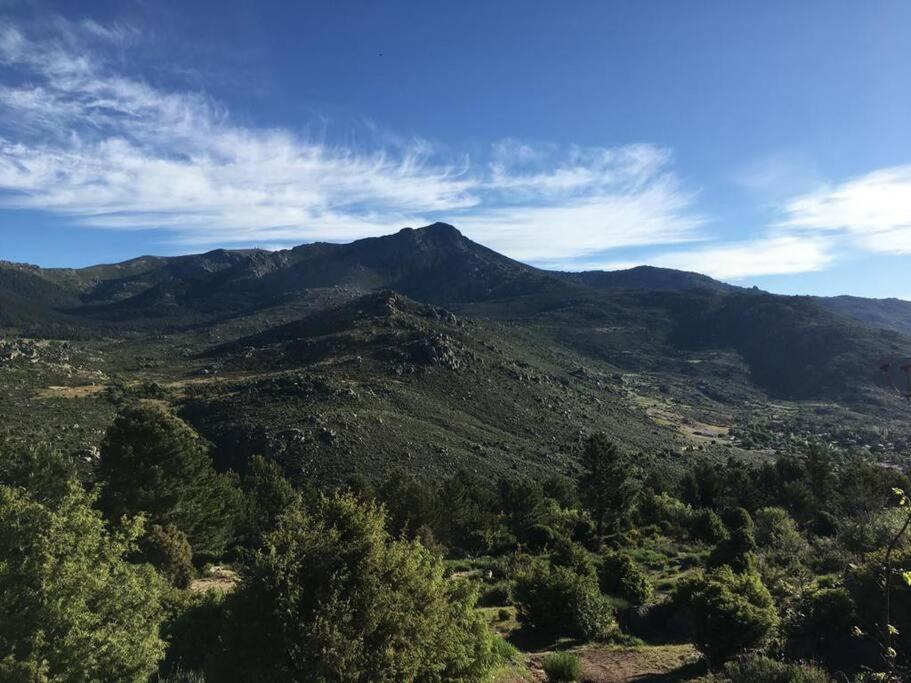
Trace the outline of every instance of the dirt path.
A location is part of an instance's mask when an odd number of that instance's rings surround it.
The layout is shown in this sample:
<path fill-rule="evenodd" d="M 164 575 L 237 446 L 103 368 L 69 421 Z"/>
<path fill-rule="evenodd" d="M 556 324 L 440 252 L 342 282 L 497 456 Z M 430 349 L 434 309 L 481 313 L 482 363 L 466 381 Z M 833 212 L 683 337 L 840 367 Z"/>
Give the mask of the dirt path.
<path fill-rule="evenodd" d="M 589 683 L 619 683 L 673 681 L 686 681 L 698 674 L 690 670 L 698 666 L 699 655 L 691 645 L 662 645 L 658 646 L 624 647 L 616 646 L 586 646 L 573 651 L 582 659 L 583 667 L 582 681 Z M 543 662 L 546 652 L 530 653 L 527 658 L 527 676 L 511 675 L 497 683 L 519 683 L 523 681 L 546 681 L 546 675 L 543 670 Z"/>

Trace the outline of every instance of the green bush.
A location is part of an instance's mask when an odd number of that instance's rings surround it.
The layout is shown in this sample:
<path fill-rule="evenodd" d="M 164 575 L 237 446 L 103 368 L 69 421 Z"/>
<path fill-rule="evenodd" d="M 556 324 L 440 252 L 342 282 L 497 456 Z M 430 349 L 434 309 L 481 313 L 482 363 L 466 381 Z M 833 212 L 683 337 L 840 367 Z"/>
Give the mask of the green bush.
<path fill-rule="evenodd" d="M 760 655 L 753 654 L 739 657 L 725 664 L 723 668 L 723 680 L 727 683 L 832 683 L 832 678 L 825 670 L 817 666 L 782 662 Z"/>
<path fill-rule="evenodd" d="M 717 665 L 739 653 L 761 645 L 777 626 L 778 618 L 774 602 L 769 592 L 755 572 L 736 573 L 727 565 L 701 576 L 683 581 L 678 586 L 675 596 L 675 601 L 692 608 L 695 624 L 695 644 L 706 656 L 711 665 Z"/>
<path fill-rule="evenodd" d="M 653 524 L 659 524 L 672 531 L 679 533 L 691 526 L 694 518 L 693 510 L 689 505 L 665 493 L 656 493 L 647 490 L 641 497 L 637 508 L 640 520 L 644 525 Z"/>
<path fill-rule="evenodd" d="M 176 587 L 181 588 L 188 587 L 194 575 L 194 568 L 192 562 L 192 550 L 185 534 L 173 526 L 164 527 L 153 524 L 139 543 L 143 559 L 153 565 L 163 577 Z"/>
<path fill-rule="evenodd" d="M 161 582 L 150 566 L 129 564 L 125 558 L 142 532 L 140 523 L 127 523 L 120 534 L 111 534 L 93 505 L 94 499 L 72 480 L 67 485 L 67 491 L 57 502 L 41 504 L 22 490 L 0 485 L 0 663 L 0 676 L 5 680 L 61 681 L 147 681 L 163 655 L 165 645 L 158 634 L 163 612 L 160 604 Z"/>
<path fill-rule="evenodd" d="M 834 669 L 854 670 L 864 663 L 858 652 L 859 641 L 852 634 L 859 621 L 852 598 L 846 589 L 837 587 L 817 590 L 805 593 L 793 606 L 784 630 L 786 638 L 785 651 L 789 658 L 818 661 Z"/>
<path fill-rule="evenodd" d="M 187 535 L 195 553 L 219 557 L 233 538 L 236 518 L 241 506 L 240 493 L 233 480 L 227 476 L 216 473 L 204 443 L 190 427 L 172 414 L 153 406 L 139 406 L 122 410 L 106 433 L 102 443 L 98 474 L 103 486 L 99 505 L 109 520 L 116 521 L 123 516 L 146 515 L 151 522 L 164 526 L 172 525 Z"/>
<path fill-rule="evenodd" d="M 857 625 L 866 633 L 876 637 L 881 631 L 883 621 L 884 577 L 885 558 L 883 550 L 869 555 L 864 565 L 852 566 L 845 575 L 845 586 L 849 592 L 856 609 Z M 891 583 L 891 623 L 898 632 L 892 636 L 892 647 L 897 651 L 897 660 L 900 665 L 911 665 L 911 587 L 901 576 L 907 572 L 911 572 L 911 548 L 905 548 L 893 554 L 892 563 L 894 574 Z"/>
<path fill-rule="evenodd" d="M 493 640 L 493 648 L 495 657 L 497 661 L 505 663 L 516 663 L 522 660 L 522 656 L 519 650 L 513 645 L 501 637 L 495 636 Z"/>
<path fill-rule="evenodd" d="M 710 544 L 716 544 L 727 538 L 727 531 L 719 515 L 710 509 L 701 509 L 694 517 L 690 532 L 692 537 L 697 540 Z"/>
<path fill-rule="evenodd" d="M 25 444 L 14 447 L 0 444 L 0 485 L 20 488 L 28 492 L 33 500 L 43 503 L 60 500 L 69 493 L 69 482 L 77 477 L 73 461 L 45 444 L 38 444 Z"/>
<path fill-rule="evenodd" d="M 242 481 L 242 487 L 244 498 L 244 513 L 241 534 L 247 546 L 256 547 L 264 534 L 274 529 L 278 518 L 294 501 L 297 495 L 293 487 L 284 476 L 278 464 L 257 454 L 250 461 L 249 468 Z"/>
<path fill-rule="evenodd" d="M 553 635 L 567 635 L 594 640 L 607 638 L 616 629 L 611 606 L 601 594 L 596 581 L 593 577 L 580 575 L 567 567 L 555 566 L 539 561 L 533 563 L 516 577 L 513 596 L 521 622 L 536 630 Z"/>
<path fill-rule="evenodd" d="M 596 567 L 591 554 L 585 547 L 565 537 L 561 537 L 555 541 L 550 557 L 551 563 L 555 566 L 565 567 L 582 576 L 596 576 Z"/>
<path fill-rule="evenodd" d="M 581 659 L 576 655 L 569 652 L 555 652 L 545 656 L 542 664 L 548 681 L 552 681 L 556 683 L 568 683 L 581 680 Z"/>
<path fill-rule="evenodd" d="M 476 587 L 465 581 L 447 579 L 440 559 L 418 543 L 391 538 L 381 506 L 373 502 L 362 502 L 350 494 L 338 494 L 321 499 L 312 512 L 299 501 L 280 516 L 276 530 L 267 534 L 246 567 L 232 621 L 246 627 L 231 650 L 242 666 L 256 671 L 257 676 L 239 669 L 248 679 L 360 680 L 368 672 L 373 680 L 482 680 L 495 663 L 493 635 L 475 608 Z"/>
<path fill-rule="evenodd" d="M 599 584 L 602 592 L 622 598 L 635 605 L 646 604 L 652 595 L 652 587 L 648 576 L 636 562 L 633 558 L 626 554 L 618 553 L 609 553 L 604 556 L 598 572 Z"/>
<path fill-rule="evenodd" d="M 505 581 L 501 581 L 490 585 L 485 585 L 480 594 L 477 604 L 481 607 L 497 607 L 511 604 L 511 587 L 509 582 Z"/>
<path fill-rule="evenodd" d="M 754 568 L 755 562 L 756 541 L 753 520 L 747 511 L 741 507 L 727 512 L 725 523 L 728 531 L 728 536 L 719 542 L 713 550 L 707 563 L 711 567 L 729 566 L 736 571 L 743 571 Z"/>
<path fill-rule="evenodd" d="M 798 530 L 795 522 L 784 509 L 775 507 L 766 507 L 757 510 L 754 517 L 755 523 L 755 536 L 758 549 L 758 568 L 764 582 L 776 596 L 787 596 L 798 592 L 802 584 L 811 579 L 810 573 L 803 563 L 810 548 Z"/>
<path fill-rule="evenodd" d="M 198 672 L 217 671 L 222 657 L 222 642 L 229 619 L 226 594 L 214 591 L 202 593 L 179 590 L 171 590 L 166 594 L 164 603 L 167 615 L 162 628 L 162 634 L 168 643 L 166 655 L 159 668 L 160 679 L 170 681 L 195 680 L 185 678 Z M 213 679 L 223 679 L 213 675 Z"/>

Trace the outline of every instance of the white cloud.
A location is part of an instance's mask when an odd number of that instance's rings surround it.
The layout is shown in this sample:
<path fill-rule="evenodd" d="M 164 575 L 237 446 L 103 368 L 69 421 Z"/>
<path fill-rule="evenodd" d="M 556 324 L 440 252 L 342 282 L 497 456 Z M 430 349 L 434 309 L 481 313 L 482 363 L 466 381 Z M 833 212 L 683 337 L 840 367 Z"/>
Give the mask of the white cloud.
<path fill-rule="evenodd" d="M 812 192 L 796 197 L 785 205 L 785 218 L 779 226 L 792 230 L 843 234 L 848 236 L 856 247 L 875 252 L 902 254 L 911 253 L 911 164 L 877 170 L 866 175 L 837 184 L 824 186 Z"/>
<path fill-rule="evenodd" d="M 833 259 L 830 242 L 824 239 L 789 235 L 774 235 L 758 239 L 715 246 L 689 251 L 663 254 L 649 260 L 652 265 L 698 272 L 720 279 L 738 279 L 757 276 L 791 274 L 823 270 Z"/>
<path fill-rule="evenodd" d="M 57 21 L 54 35 L 37 38 L 10 25 L 0 29 L 0 66 L 17 76 L 0 87 L 0 206 L 46 211 L 66 216 L 75 223 L 112 229 L 168 228 L 178 242 L 189 245 L 286 243 L 316 240 L 349 240 L 440 219 L 453 221 L 471 237 L 522 260 L 576 258 L 616 247 L 678 243 L 698 238 L 703 219 L 692 211 L 692 196 L 672 174 L 669 151 L 646 143 L 607 149 L 504 141 L 493 148 L 487 162 L 447 161 L 426 141 L 414 140 L 366 150 L 334 145 L 286 130 L 257 128 L 235 124 L 226 108 L 203 93 L 167 90 L 118 71 L 105 51 L 127 47 L 136 34 L 127 27 Z"/>
<path fill-rule="evenodd" d="M 658 254 L 639 261 L 601 261 L 593 260 L 572 263 L 572 270 L 615 270 L 626 269 L 639 265 L 649 265 L 701 273 L 718 279 L 735 280 L 758 276 L 792 274 L 823 270 L 835 259 L 830 241 L 817 237 L 803 237 L 780 234 L 773 234 L 761 238 Z"/>
<path fill-rule="evenodd" d="M 543 259 L 572 259 L 616 248 L 677 243 L 699 239 L 697 229 L 704 220 L 690 211 L 690 197 L 681 191 L 671 176 L 662 176 L 635 190 L 596 193 L 592 196 L 567 199 L 558 205 L 512 205 L 489 209 L 482 207 L 458 221 L 468 235 L 481 235 L 486 245 L 521 260 L 537 261 Z"/>

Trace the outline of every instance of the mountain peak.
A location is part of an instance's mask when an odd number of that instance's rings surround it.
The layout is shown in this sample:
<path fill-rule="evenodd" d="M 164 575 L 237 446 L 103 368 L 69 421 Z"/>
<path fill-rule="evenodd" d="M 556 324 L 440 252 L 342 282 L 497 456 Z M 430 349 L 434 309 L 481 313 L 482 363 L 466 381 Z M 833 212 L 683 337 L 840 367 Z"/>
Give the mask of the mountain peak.
<path fill-rule="evenodd" d="M 412 234 L 418 237 L 426 237 L 450 239 L 459 239 L 464 237 L 460 231 L 450 224 L 439 222 L 434 223 L 417 229 L 406 227 L 399 231 L 398 235 L 405 235 Z"/>

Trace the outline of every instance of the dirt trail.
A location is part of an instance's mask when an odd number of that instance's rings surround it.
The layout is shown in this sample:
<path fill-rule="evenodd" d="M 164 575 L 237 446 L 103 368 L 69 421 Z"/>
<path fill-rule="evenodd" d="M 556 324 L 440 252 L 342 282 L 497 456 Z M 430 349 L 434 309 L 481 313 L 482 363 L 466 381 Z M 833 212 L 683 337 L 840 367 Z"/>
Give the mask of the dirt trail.
<path fill-rule="evenodd" d="M 698 667 L 699 655 L 692 645 L 672 645 L 629 647 L 611 646 L 581 648 L 574 651 L 583 661 L 582 680 L 586 683 L 619 683 L 673 681 L 689 680 L 697 675 L 692 669 Z M 510 675 L 497 683 L 519 683 L 523 681 L 547 681 L 543 668 L 543 660 L 547 652 L 530 653 L 527 659 L 527 676 Z"/>

